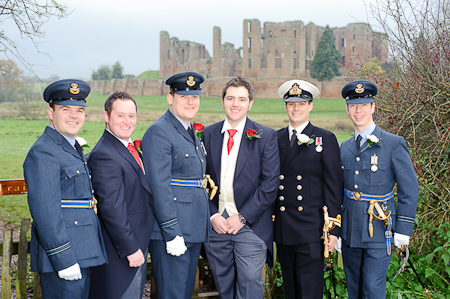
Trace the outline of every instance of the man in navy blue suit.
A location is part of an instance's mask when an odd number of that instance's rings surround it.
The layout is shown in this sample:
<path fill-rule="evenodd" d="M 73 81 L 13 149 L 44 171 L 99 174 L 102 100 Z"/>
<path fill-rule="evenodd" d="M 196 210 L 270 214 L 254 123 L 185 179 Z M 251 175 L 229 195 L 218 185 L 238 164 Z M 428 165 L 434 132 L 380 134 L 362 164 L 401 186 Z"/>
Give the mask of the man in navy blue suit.
<path fill-rule="evenodd" d="M 93 209 L 93 192 L 89 169 L 80 145 L 75 139 L 84 124 L 86 100 L 91 88 L 84 80 L 66 79 L 51 83 L 44 91 L 44 99 L 50 106 L 47 110 L 49 123 L 44 132 L 30 149 L 23 165 L 25 179 L 28 189 L 28 202 L 33 222 L 31 241 L 31 271 L 39 272 L 43 298 L 89 298 L 90 267 L 101 265 L 107 261 L 98 219 Z"/>
<path fill-rule="evenodd" d="M 98 201 L 98 212 L 108 259 L 108 264 L 92 268 L 90 298 L 97 299 L 142 298 L 147 271 L 147 252 L 154 219 L 152 205 L 152 195 L 144 174 L 145 168 L 140 156 L 130 137 L 136 128 L 137 114 L 137 106 L 135 101 L 127 92 L 116 92 L 107 98 L 104 105 L 105 109 L 104 116 L 106 128 L 102 136 L 90 154 L 88 164 L 91 170 L 95 196 Z"/>
<path fill-rule="evenodd" d="M 254 122 L 246 117 L 254 102 L 252 85 L 241 76 L 228 81 L 222 92 L 222 103 L 226 116 L 225 120 L 206 127 L 203 134 L 207 155 L 207 172 L 218 186 L 220 191 L 210 203 L 212 231 L 208 242 L 204 244 L 215 282 L 221 298 L 263 298 L 264 290 L 261 277 L 262 269 L 266 261 L 272 264 L 273 238 L 272 205 L 275 200 L 279 181 L 279 158 L 276 132 L 272 129 Z"/>
<path fill-rule="evenodd" d="M 364 80 L 358 80 L 349 83 L 344 86 L 341 93 L 347 104 L 347 112 L 354 125 L 355 131 L 355 136 L 343 142 L 340 147 L 344 186 L 343 210 L 341 235 L 342 239 L 342 252 L 348 292 L 350 299 L 361 298 L 381 299 L 386 298 L 386 275 L 390 263 L 392 248 L 408 244 L 413 230 L 419 191 L 417 179 L 405 140 L 401 137 L 382 130 L 374 123 L 373 116 L 375 109 L 374 97 L 377 93 L 377 87 L 374 83 Z M 394 184 L 397 184 L 397 204 L 394 198 Z"/>
<path fill-rule="evenodd" d="M 167 101 L 170 107 L 167 112 L 152 124 L 147 130 L 142 140 L 143 157 L 146 170 L 146 177 L 153 193 L 156 222 L 153 228 L 150 244 L 150 250 L 158 297 L 167 299 L 182 298 L 192 298 L 195 283 L 198 260 L 202 242 L 208 241 L 209 221 L 208 196 L 206 190 L 206 181 L 205 177 L 206 165 L 205 152 L 202 147 L 199 139 L 195 136 L 191 121 L 198 111 L 202 92 L 200 85 L 204 80 L 203 76 L 195 72 L 184 72 L 172 76 L 165 83 L 170 86 L 170 92 L 167 96 Z"/>

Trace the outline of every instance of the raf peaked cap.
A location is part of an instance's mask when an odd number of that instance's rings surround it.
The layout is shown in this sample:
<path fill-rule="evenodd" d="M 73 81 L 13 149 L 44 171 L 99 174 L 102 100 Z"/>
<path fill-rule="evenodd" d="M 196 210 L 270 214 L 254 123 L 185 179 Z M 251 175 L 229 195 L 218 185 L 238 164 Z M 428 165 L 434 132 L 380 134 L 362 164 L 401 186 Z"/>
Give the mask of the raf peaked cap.
<path fill-rule="evenodd" d="M 285 102 L 298 102 L 311 101 L 320 94 L 319 89 L 314 85 L 306 81 L 300 80 L 291 80 L 284 83 L 279 87 L 278 91 L 278 95 L 283 98 Z"/>
<path fill-rule="evenodd" d="M 344 86 L 341 91 L 342 97 L 346 100 L 347 104 L 358 104 L 371 103 L 373 102 L 373 98 L 377 93 L 378 90 L 376 85 L 370 81 L 362 80 L 357 80 L 349 83 Z"/>
<path fill-rule="evenodd" d="M 52 83 L 45 89 L 43 94 L 44 100 L 50 104 L 64 105 L 68 105 L 87 106 L 86 99 L 90 92 L 90 88 L 89 84 L 81 80 L 73 79 L 64 79 Z"/>
<path fill-rule="evenodd" d="M 183 95 L 199 95 L 203 93 L 200 86 L 201 83 L 204 82 L 204 78 L 201 74 L 194 72 L 182 72 L 184 73 L 179 73 L 172 76 L 166 80 L 166 85 L 170 85 L 170 90 L 178 94 Z"/>

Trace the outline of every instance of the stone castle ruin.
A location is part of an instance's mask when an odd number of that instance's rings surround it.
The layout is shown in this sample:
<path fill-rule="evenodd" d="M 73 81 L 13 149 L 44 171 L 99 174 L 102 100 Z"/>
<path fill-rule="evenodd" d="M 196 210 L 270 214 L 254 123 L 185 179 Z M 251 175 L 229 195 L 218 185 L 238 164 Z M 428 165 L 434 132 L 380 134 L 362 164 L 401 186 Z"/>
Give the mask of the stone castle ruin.
<path fill-rule="evenodd" d="M 374 32 L 368 24 L 362 23 L 352 23 L 343 28 L 332 28 L 336 39 L 336 48 L 341 52 L 340 71 L 343 77 L 336 77 L 329 81 L 319 81 L 310 77 L 310 65 L 314 58 L 318 44 L 324 28 L 311 23 L 305 25 L 300 21 L 291 21 L 279 23 L 265 22 L 263 27 L 258 19 L 245 19 L 243 23 L 243 47 L 236 49 L 234 45 L 221 40 L 221 31 L 219 27 L 213 27 L 213 52 L 211 57 L 204 45 L 189 41 L 182 41 L 175 37 L 170 37 L 168 32 L 164 31 L 160 32 L 160 80 L 126 79 L 115 79 L 108 81 L 91 81 L 91 89 L 106 95 L 118 90 L 124 90 L 133 95 L 167 95 L 168 87 L 164 84 L 165 79 L 178 72 L 195 71 L 204 75 L 207 79 L 202 85 L 205 97 L 220 97 L 222 88 L 231 77 L 240 75 L 249 80 L 255 89 L 255 96 L 262 98 L 277 98 L 277 88 L 287 80 L 295 78 L 310 81 L 320 89 L 320 98 L 339 98 L 341 88 L 346 82 L 345 76 L 358 69 L 373 57 L 377 57 L 381 63 L 387 62 L 387 38 L 385 34 Z"/>
<path fill-rule="evenodd" d="M 240 75 L 251 78 L 285 77 L 308 78 L 310 66 L 315 54 L 317 46 L 324 29 L 311 23 L 305 25 L 300 21 L 292 21 L 280 23 L 265 22 L 263 27 L 258 19 L 246 19 L 243 23 L 243 47 L 236 49 L 233 44 L 227 43 L 222 44 L 220 27 L 213 27 L 213 53 L 212 57 L 202 44 L 186 41 L 181 41 L 177 38 L 172 37 L 165 31 L 160 32 L 160 78 L 166 78 L 176 73 L 191 70 L 201 73 L 207 78 L 229 77 Z M 377 57 L 381 63 L 387 62 L 386 35 L 372 31 L 370 25 L 363 23 L 352 23 L 343 28 L 332 28 L 336 39 L 336 48 L 341 52 L 341 73 L 345 74 L 359 68 L 373 57 Z"/>

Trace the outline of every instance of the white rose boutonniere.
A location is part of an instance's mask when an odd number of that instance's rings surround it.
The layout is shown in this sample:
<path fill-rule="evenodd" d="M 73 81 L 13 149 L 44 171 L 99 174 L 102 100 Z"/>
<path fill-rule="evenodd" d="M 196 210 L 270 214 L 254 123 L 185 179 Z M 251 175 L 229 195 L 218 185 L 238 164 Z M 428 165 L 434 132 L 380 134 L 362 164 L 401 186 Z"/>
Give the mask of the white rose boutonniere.
<path fill-rule="evenodd" d="M 374 144 L 378 144 L 379 140 L 378 137 L 372 134 L 370 135 L 365 136 L 367 137 L 368 143 L 370 145 Z"/>
<path fill-rule="evenodd" d="M 305 134 L 297 134 L 297 144 L 299 145 L 306 144 L 308 146 L 313 143 L 314 143 L 314 136 L 310 137 Z"/>
<path fill-rule="evenodd" d="M 88 145 L 86 140 L 82 137 L 78 137 L 78 135 L 75 139 L 79 144 L 82 147 L 80 148 L 89 147 L 89 145 Z"/>

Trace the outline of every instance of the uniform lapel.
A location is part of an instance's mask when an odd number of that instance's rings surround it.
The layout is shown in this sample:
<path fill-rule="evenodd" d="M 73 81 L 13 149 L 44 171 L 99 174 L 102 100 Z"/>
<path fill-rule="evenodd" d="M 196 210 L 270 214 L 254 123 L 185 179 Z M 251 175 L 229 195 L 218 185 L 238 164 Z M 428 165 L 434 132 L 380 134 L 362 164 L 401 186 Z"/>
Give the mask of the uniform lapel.
<path fill-rule="evenodd" d="M 45 131 L 44 132 L 48 135 L 58 144 L 63 148 L 63 150 L 71 154 L 75 157 L 83 161 L 87 161 L 86 160 L 84 153 L 82 158 L 77 151 L 60 133 L 54 129 L 50 127 L 46 127 Z"/>
<path fill-rule="evenodd" d="M 291 148 L 290 146 L 286 157 L 284 161 L 284 162 L 281 163 L 281 167 L 289 163 L 301 152 L 309 146 L 305 144 L 298 145 L 296 142 Z M 312 136 L 314 126 L 313 126 L 310 121 L 308 124 L 302 132 L 302 134 L 304 134 L 310 137 Z M 313 147 L 313 144 L 308 145 Z M 288 145 L 289 147 L 289 142 Z"/>
<path fill-rule="evenodd" d="M 180 122 L 173 114 L 170 110 L 169 108 L 166 113 L 166 116 L 173 125 L 177 132 L 183 136 L 186 140 L 195 145 L 194 141 L 191 136 L 183 126 Z"/>
<path fill-rule="evenodd" d="M 281 163 L 282 165 L 290 148 L 290 144 L 288 127 L 285 128 L 277 132 L 278 134 L 280 155 L 281 157 Z"/>

